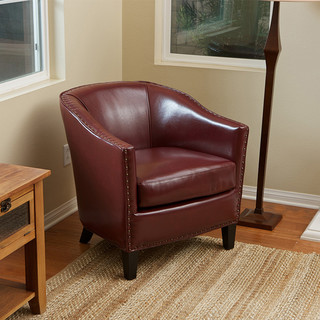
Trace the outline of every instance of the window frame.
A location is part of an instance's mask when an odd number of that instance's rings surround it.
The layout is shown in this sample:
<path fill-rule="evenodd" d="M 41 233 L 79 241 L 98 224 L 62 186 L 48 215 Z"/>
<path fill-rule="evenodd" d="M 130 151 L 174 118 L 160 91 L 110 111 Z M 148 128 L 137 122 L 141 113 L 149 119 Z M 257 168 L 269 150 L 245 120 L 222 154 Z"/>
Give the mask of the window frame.
<path fill-rule="evenodd" d="M 231 58 L 207 56 L 190 55 L 173 53 L 170 52 L 171 34 L 171 0 L 156 0 L 155 7 L 155 57 L 154 61 L 156 65 L 162 65 L 175 66 L 204 68 L 215 69 L 236 70 L 245 71 L 264 72 L 266 68 L 265 60 L 251 59 Z M 272 13 L 272 5 L 270 9 Z"/>
<path fill-rule="evenodd" d="M 40 39 L 38 39 L 41 44 L 42 52 L 42 58 L 41 62 L 43 70 L 36 72 L 32 74 L 23 75 L 20 77 L 2 82 L 0 85 L 0 95 L 8 94 L 16 90 L 36 84 L 49 79 L 50 78 L 49 61 L 49 48 L 48 25 L 48 0 L 41 0 L 40 12 L 40 23 L 38 20 L 36 21 L 37 27 L 41 27 L 41 32 Z M 5 0 L 6 4 L 11 3 L 22 2 L 26 0 Z M 38 1 L 36 0 L 32 0 L 33 2 Z M 33 13 L 36 14 L 35 10 Z"/>

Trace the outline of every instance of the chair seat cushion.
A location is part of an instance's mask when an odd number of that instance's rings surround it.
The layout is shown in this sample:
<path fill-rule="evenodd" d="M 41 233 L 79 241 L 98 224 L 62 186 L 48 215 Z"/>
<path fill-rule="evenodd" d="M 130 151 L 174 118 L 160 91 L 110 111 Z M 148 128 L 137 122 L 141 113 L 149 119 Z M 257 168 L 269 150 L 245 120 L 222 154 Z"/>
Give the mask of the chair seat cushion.
<path fill-rule="evenodd" d="M 207 196 L 218 194 L 235 188 L 236 182 L 236 170 L 235 163 L 227 159 L 212 155 L 180 148 L 167 147 L 155 148 L 136 150 L 137 191 L 138 195 L 138 207 L 151 207 Z"/>

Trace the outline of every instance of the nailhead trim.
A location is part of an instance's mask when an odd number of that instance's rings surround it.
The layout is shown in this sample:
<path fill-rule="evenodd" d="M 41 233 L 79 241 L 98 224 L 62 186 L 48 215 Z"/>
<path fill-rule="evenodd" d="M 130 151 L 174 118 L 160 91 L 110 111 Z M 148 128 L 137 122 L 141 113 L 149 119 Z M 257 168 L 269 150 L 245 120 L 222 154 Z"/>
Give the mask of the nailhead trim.
<path fill-rule="evenodd" d="M 237 222 L 239 218 L 243 185 L 243 182 L 248 135 L 248 127 L 242 123 L 232 120 L 233 123 L 245 128 L 247 132 L 245 135 L 245 145 L 243 149 L 240 176 L 240 186 L 238 190 L 237 213 L 237 219 L 227 223 L 207 228 L 191 234 L 187 234 L 180 237 L 158 242 L 146 244 L 140 247 L 131 248 L 131 218 L 130 189 L 128 177 L 129 175 L 129 169 L 127 155 L 127 145 L 120 143 L 121 141 L 113 139 L 116 137 L 107 136 L 101 131 L 94 128 L 81 118 L 81 116 L 72 105 L 72 102 L 66 94 L 68 94 L 79 100 L 76 96 L 72 95 L 72 91 L 82 87 L 96 86 L 98 84 L 93 84 L 89 85 L 85 85 L 74 88 L 67 91 L 63 94 L 61 96 L 62 101 L 65 102 L 68 107 L 78 118 L 85 125 L 94 133 L 99 137 L 108 142 L 124 150 L 125 156 L 126 185 L 127 191 L 127 211 L 128 215 L 127 219 L 128 247 L 129 251 L 139 250 L 147 247 L 159 245 L 179 240 L 188 237 L 192 237 L 207 232 L 211 230 L 220 228 Z M 170 90 L 184 96 L 205 111 L 219 118 L 229 121 L 231 120 L 218 114 L 206 108 L 191 96 L 179 90 L 165 86 L 150 82 L 141 81 L 140 84 L 152 85 Z M 82 101 L 81 103 L 85 105 Z"/>
<path fill-rule="evenodd" d="M 125 180 L 127 192 L 126 191 L 127 211 L 127 222 L 128 242 L 128 246 L 129 252 L 131 249 L 131 205 L 130 201 L 131 195 L 130 196 L 129 174 L 129 164 L 127 154 L 128 156 L 128 150 L 129 144 L 126 145 L 119 140 L 114 139 L 115 137 L 107 135 L 100 130 L 98 130 L 86 122 L 81 116 L 77 110 L 72 104 L 73 103 L 68 95 L 64 95 L 60 97 L 67 108 L 69 110 L 76 116 L 78 120 L 97 136 L 103 140 L 119 148 L 124 152 L 125 170 Z M 70 93 L 75 89 L 72 89 L 66 92 L 68 94 Z"/>
<path fill-rule="evenodd" d="M 177 93 L 184 96 L 197 105 L 202 109 L 207 112 L 217 117 L 225 120 L 230 121 L 239 126 L 243 127 L 247 127 L 248 126 L 242 123 L 228 118 L 220 115 L 210 110 L 205 107 L 198 101 L 188 94 L 184 92 L 174 88 L 169 87 L 155 83 L 146 81 L 140 81 L 140 83 L 147 85 L 152 85 L 160 88 L 164 88 Z"/>
<path fill-rule="evenodd" d="M 233 120 L 230 119 L 220 115 L 206 108 L 191 96 L 186 93 L 179 90 L 162 85 L 150 82 L 142 81 L 140 82 L 146 85 L 146 86 L 151 85 L 158 87 L 167 89 L 177 93 L 184 96 L 194 103 L 202 109 L 207 112 L 221 119 L 228 120 L 226 121 L 231 121 L 239 126 L 243 128 L 246 128 L 245 140 L 245 144 L 243 149 L 240 176 L 240 186 L 238 192 L 239 195 L 237 207 L 237 217 L 239 220 L 240 213 L 241 201 L 243 185 L 244 172 L 245 168 L 245 162 L 247 145 L 248 133 L 248 126 L 240 122 Z"/>
<path fill-rule="evenodd" d="M 125 148 L 124 152 L 125 156 L 125 169 L 126 179 L 127 199 L 127 225 L 128 243 L 128 249 L 130 252 L 131 248 L 131 207 L 130 198 L 131 198 L 130 194 L 129 175 L 129 168 L 127 155 L 127 151 Z"/>
<path fill-rule="evenodd" d="M 208 232 L 212 230 L 221 228 L 232 224 L 236 224 L 238 221 L 238 219 L 235 219 L 223 224 L 220 224 L 205 228 L 199 231 L 182 235 L 183 236 L 168 239 L 166 240 L 146 243 L 140 246 L 132 247 L 131 250 L 132 251 L 142 250 L 143 249 L 157 246 L 162 245 L 173 242 L 178 241 L 197 236 L 198 235 Z"/>
<path fill-rule="evenodd" d="M 245 167 L 246 151 L 247 147 L 248 135 L 248 127 L 246 130 L 244 146 L 242 156 L 241 168 L 240 177 L 238 194 L 239 194 L 238 202 L 237 207 L 237 219 L 239 219 L 240 215 L 241 204 L 243 185 L 244 173 Z"/>
<path fill-rule="evenodd" d="M 75 115 L 76 115 L 77 119 L 89 129 L 97 136 L 103 140 L 112 144 L 118 147 L 122 150 L 123 150 L 129 147 L 131 145 L 127 144 L 123 143 L 124 142 L 111 135 L 107 135 L 103 132 L 102 131 L 95 128 L 82 118 L 77 109 L 72 104 L 71 100 L 68 96 L 64 96 L 63 95 L 62 100 L 67 108 L 69 110 Z"/>

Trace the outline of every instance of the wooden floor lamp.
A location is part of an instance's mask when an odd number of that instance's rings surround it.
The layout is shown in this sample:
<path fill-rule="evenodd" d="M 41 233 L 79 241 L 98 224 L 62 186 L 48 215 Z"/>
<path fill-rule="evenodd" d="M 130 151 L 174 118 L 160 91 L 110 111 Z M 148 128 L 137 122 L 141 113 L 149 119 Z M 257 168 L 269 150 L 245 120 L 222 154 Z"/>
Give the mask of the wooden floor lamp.
<path fill-rule="evenodd" d="M 274 0 L 272 18 L 268 38 L 264 49 L 266 64 L 266 74 L 264 100 L 263 114 L 261 134 L 258 176 L 256 202 L 256 209 L 245 209 L 240 216 L 239 225 L 269 230 L 273 230 L 283 217 L 279 214 L 269 212 L 265 212 L 263 208 L 263 199 L 265 182 L 266 164 L 267 156 L 271 114 L 274 82 L 275 71 L 279 53 L 280 53 L 281 49 L 279 29 L 279 16 L 280 2 L 296 2 L 319 1 L 319 0 Z M 261 0 L 264 1 L 271 1 L 269 0 Z"/>

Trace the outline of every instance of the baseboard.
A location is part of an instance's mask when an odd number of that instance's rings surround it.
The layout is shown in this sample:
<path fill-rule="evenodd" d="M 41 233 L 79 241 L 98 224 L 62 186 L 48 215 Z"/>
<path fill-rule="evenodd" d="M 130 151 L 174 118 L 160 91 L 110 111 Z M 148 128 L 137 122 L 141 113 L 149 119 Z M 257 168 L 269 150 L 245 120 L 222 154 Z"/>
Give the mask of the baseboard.
<path fill-rule="evenodd" d="M 264 202 L 270 202 L 274 203 L 287 205 L 300 207 L 314 209 L 320 209 L 320 196 L 286 191 L 271 189 L 264 189 Z M 243 189 L 243 198 L 245 199 L 256 200 L 256 187 L 244 186 Z"/>
<path fill-rule="evenodd" d="M 306 208 L 315 209 L 319 209 L 320 207 L 320 196 L 300 193 L 292 192 L 270 189 L 265 189 L 264 196 L 264 201 L 269 202 L 288 205 Z M 301 238 L 303 240 L 315 241 L 320 242 L 320 209 L 302 235 Z M 243 191 L 243 198 L 247 199 L 256 200 L 256 187 L 244 186 Z"/>
<path fill-rule="evenodd" d="M 45 230 L 46 230 L 50 228 L 56 224 L 72 214 L 77 211 L 77 202 L 76 197 L 75 197 L 63 204 L 57 208 L 46 214 L 45 215 L 44 220 L 45 226 Z"/>

